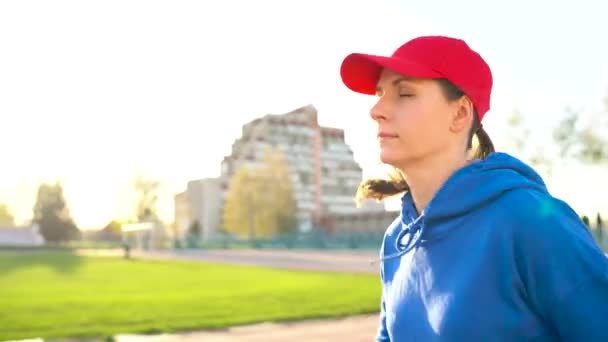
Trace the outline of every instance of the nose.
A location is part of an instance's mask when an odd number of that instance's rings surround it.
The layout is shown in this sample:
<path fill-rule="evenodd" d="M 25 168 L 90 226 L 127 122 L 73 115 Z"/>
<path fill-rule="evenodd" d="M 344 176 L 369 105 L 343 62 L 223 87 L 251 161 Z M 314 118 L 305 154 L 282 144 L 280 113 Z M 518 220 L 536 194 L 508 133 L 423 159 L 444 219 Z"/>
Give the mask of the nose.
<path fill-rule="evenodd" d="M 371 109 L 370 112 L 370 117 L 375 121 L 383 121 L 387 119 L 387 112 L 385 107 L 382 103 L 382 99 L 381 97 Z"/>

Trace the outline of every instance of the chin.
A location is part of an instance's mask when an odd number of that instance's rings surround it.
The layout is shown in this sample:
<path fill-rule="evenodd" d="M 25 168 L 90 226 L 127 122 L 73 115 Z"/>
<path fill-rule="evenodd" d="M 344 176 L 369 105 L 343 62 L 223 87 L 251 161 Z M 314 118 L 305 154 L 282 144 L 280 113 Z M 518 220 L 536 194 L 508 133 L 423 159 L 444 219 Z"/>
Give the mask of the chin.
<path fill-rule="evenodd" d="M 420 159 L 413 155 L 408 155 L 403 153 L 403 150 L 397 151 L 392 151 L 388 149 L 384 149 L 386 150 L 381 150 L 380 159 L 383 164 L 386 164 L 402 170 L 408 166 L 416 162 L 416 161 Z"/>
<path fill-rule="evenodd" d="M 394 154 L 387 151 L 382 151 L 380 154 L 380 159 L 382 163 L 393 166 L 393 167 L 397 167 L 397 165 L 402 165 L 405 158 L 403 156 L 399 156 Z"/>

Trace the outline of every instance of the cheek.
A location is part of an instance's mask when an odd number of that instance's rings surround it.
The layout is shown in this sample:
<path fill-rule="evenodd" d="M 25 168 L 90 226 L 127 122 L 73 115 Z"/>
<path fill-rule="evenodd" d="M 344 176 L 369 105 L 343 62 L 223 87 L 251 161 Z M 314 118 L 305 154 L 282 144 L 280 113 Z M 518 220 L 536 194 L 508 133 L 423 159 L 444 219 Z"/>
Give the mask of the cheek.
<path fill-rule="evenodd" d="M 411 106 L 405 110 L 401 111 L 400 115 L 396 116 L 394 122 L 396 130 L 400 137 L 399 143 L 404 154 L 423 154 L 441 148 L 446 142 L 447 134 L 444 120 L 442 121 L 441 108 L 434 108 L 420 104 Z"/>
<path fill-rule="evenodd" d="M 413 105 L 402 111 L 395 118 L 395 124 L 397 132 L 404 143 L 414 145 L 427 143 L 429 138 L 435 135 L 436 128 L 433 121 L 432 114 L 428 112 L 424 106 L 418 105 Z"/>

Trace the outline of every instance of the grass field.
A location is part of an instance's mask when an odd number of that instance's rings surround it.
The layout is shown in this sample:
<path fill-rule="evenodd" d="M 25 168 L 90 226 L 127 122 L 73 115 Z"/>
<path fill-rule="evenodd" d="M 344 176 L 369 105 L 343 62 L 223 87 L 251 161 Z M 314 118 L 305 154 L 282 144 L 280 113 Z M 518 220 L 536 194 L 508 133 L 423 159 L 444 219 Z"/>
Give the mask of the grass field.
<path fill-rule="evenodd" d="M 243 266 L 229 266 L 199 262 L 126 260 L 119 258 L 78 257 L 68 252 L 28 252 L 0 251 L 0 340 L 40 337 L 45 338 L 68 337 L 103 337 L 121 333 L 149 333 L 222 327 L 271 320 L 275 321 L 337 316 L 378 311 L 380 292 L 379 280 L 373 275 L 322 273 L 287 271 Z"/>

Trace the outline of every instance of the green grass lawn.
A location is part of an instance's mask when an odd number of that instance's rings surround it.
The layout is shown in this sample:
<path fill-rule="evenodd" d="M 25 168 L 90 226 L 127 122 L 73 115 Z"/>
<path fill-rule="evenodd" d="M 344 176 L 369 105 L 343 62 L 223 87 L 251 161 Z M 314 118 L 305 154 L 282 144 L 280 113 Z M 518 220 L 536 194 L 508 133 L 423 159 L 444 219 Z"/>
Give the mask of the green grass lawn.
<path fill-rule="evenodd" d="M 126 260 L 119 258 L 105 258 L 79 257 L 67 252 L 22 252 L 0 251 L 0 340 L 40 337 L 45 338 L 68 337 L 103 337 L 123 333 L 149 333 L 222 327 L 271 320 L 275 321 L 337 316 L 378 311 L 380 287 L 378 276 L 367 275 L 287 271 L 245 266 L 223 265 L 199 262 Z"/>

